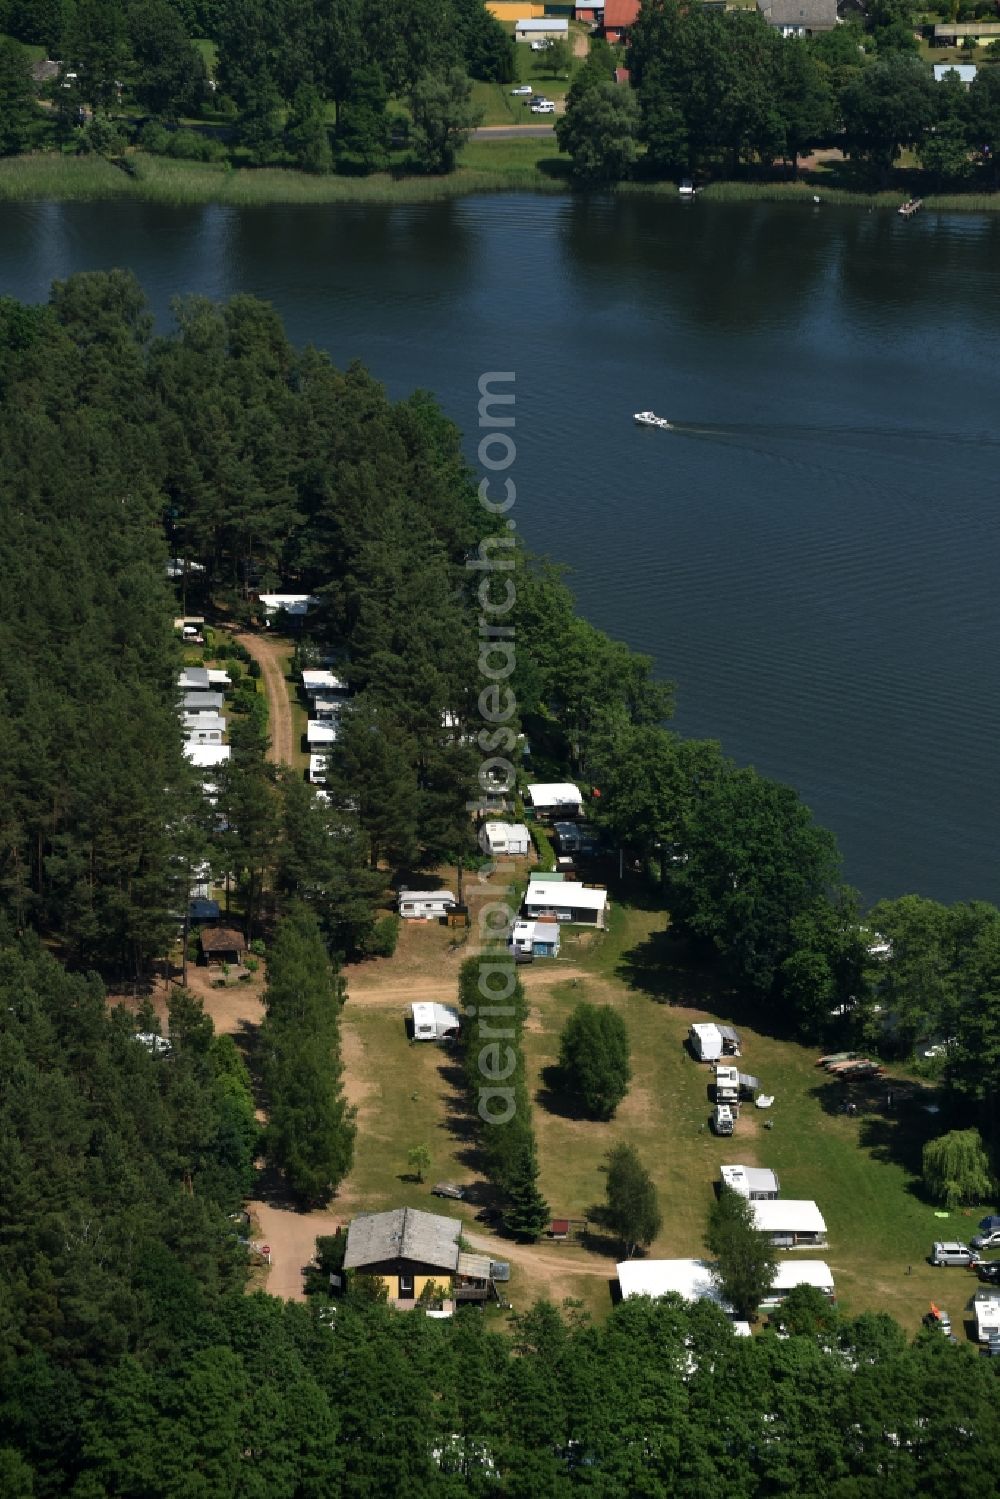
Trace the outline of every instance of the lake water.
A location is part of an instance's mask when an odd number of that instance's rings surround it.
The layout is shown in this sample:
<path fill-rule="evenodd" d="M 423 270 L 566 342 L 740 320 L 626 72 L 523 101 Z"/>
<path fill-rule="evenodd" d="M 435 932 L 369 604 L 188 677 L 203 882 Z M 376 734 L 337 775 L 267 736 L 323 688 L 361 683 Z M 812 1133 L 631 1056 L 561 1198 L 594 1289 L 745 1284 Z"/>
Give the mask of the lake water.
<path fill-rule="evenodd" d="M 294 340 L 318 342 L 340 363 L 362 358 L 396 395 L 428 387 L 476 443 L 477 378 L 485 371 L 516 371 L 517 524 L 532 547 L 568 564 L 581 608 L 595 623 L 654 657 L 658 670 L 678 683 L 678 729 L 719 739 L 733 756 L 793 785 L 841 841 L 847 877 L 869 898 L 915 891 L 943 899 L 999 898 L 997 781 L 1000 524 L 995 511 L 1000 440 L 995 412 L 1000 300 L 1000 217 L 922 214 L 909 224 L 891 215 L 822 206 L 738 206 L 523 195 L 391 208 L 168 209 L 141 204 L 5 205 L 0 223 L 0 291 L 33 301 L 71 271 L 125 265 L 135 270 L 164 321 L 175 294 L 253 292 L 276 304 Z M 674 434 L 637 430 L 631 413 L 649 406 L 680 424 Z"/>

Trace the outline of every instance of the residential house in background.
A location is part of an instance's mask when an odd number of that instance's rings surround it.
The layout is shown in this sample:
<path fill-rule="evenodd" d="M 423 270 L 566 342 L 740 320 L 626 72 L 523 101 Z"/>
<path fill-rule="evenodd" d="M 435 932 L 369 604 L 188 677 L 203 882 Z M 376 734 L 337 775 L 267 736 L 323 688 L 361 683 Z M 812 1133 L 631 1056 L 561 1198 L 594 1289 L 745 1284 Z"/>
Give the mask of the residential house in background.
<path fill-rule="evenodd" d="M 765 20 L 784 37 L 806 37 L 834 29 L 837 24 L 837 0 L 757 0 L 758 10 Z"/>
<path fill-rule="evenodd" d="M 952 22 L 933 25 L 933 45 L 938 46 L 960 46 L 967 40 L 971 39 L 977 47 L 985 47 L 1000 39 L 1000 22 L 983 20 L 962 23 Z"/>
<path fill-rule="evenodd" d="M 629 31 L 637 19 L 640 9 L 640 0 L 605 0 L 603 23 L 604 36 L 610 44 L 627 41 Z"/>
<path fill-rule="evenodd" d="M 944 63 L 946 64 L 933 64 L 933 74 L 935 82 L 943 82 L 949 75 L 954 74 L 966 89 L 970 88 L 976 77 L 978 70 L 977 66 L 969 64 Z"/>
<path fill-rule="evenodd" d="M 523 16 L 515 21 L 515 41 L 520 42 L 532 42 L 547 39 L 557 39 L 568 40 L 569 24 L 568 19 L 557 17 L 527 17 Z"/>

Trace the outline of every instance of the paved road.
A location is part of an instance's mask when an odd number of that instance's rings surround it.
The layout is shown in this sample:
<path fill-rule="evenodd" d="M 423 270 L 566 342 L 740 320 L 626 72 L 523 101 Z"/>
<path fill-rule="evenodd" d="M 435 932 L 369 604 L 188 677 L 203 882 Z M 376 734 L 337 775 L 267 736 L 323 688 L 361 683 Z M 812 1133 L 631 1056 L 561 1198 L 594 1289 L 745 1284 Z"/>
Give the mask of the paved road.
<path fill-rule="evenodd" d="M 538 125 L 509 126 L 502 125 L 478 127 L 471 132 L 472 138 L 506 140 L 524 138 L 555 138 L 555 127 Z"/>
<path fill-rule="evenodd" d="M 270 744 L 267 755 L 268 760 L 276 764 L 292 765 L 294 742 L 291 710 L 285 673 L 285 648 L 283 643 L 258 634 L 242 633 L 236 637 L 260 664 L 265 692 L 268 700 Z"/>

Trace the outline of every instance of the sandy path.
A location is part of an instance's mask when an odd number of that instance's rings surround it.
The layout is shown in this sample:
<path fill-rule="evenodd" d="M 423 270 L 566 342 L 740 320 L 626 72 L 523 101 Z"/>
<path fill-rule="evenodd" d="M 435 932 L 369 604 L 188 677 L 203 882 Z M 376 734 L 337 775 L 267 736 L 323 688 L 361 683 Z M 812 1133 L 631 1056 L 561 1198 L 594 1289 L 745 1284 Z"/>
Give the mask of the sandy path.
<path fill-rule="evenodd" d="M 584 32 L 578 31 L 574 31 L 572 35 L 572 47 L 573 55 L 580 58 L 586 58 L 589 50 L 589 36 Z"/>
<path fill-rule="evenodd" d="M 331 1235 L 347 1221 L 344 1217 L 320 1210 L 304 1213 L 270 1202 L 258 1201 L 248 1203 L 248 1210 L 260 1225 L 259 1243 L 267 1246 L 271 1254 L 266 1287 L 268 1294 L 288 1300 L 305 1300 L 302 1277 L 304 1270 L 314 1258 L 316 1237 Z"/>
<path fill-rule="evenodd" d="M 368 981 L 360 970 L 356 975 L 348 971 L 348 1001 L 366 1008 L 390 1007 L 431 1000 L 446 1002 L 455 997 L 450 992 L 456 982 L 456 976 L 447 974 L 438 979 L 416 978 L 388 984 L 376 977 Z M 524 965 L 518 973 L 527 992 L 562 982 L 592 977 L 579 968 Z"/>
<path fill-rule="evenodd" d="M 285 675 L 285 653 L 284 644 L 259 634 L 241 633 L 236 637 L 260 665 L 265 692 L 268 700 L 270 744 L 266 758 L 272 763 L 292 765 L 294 742 L 291 707 Z"/>

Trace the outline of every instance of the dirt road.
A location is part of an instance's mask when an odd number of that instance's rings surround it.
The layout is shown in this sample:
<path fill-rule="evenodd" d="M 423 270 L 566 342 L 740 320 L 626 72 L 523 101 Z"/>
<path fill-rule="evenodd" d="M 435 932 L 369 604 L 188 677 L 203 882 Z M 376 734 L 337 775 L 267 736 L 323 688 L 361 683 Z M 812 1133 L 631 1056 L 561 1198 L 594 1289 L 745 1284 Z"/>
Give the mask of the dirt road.
<path fill-rule="evenodd" d="M 285 675 L 285 662 L 287 658 L 287 647 L 281 642 L 260 634 L 242 633 L 236 637 L 260 665 L 263 683 L 268 702 L 270 744 L 267 757 L 271 763 L 293 765 L 294 740 L 291 707 Z"/>
<path fill-rule="evenodd" d="M 355 973 L 348 969 L 348 995 L 351 1002 L 366 1008 L 378 1008 L 404 1005 L 414 1002 L 438 1000 L 446 1003 L 455 996 L 449 992 L 457 982 L 457 972 L 450 974 L 445 972 L 437 979 L 417 978 L 388 984 L 380 975 L 366 982 L 364 970 L 358 969 Z M 588 977 L 582 969 L 541 964 L 521 967 L 519 976 L 526 991 Z"/>

